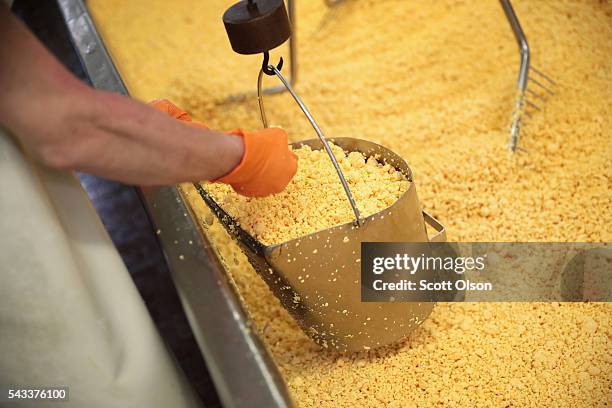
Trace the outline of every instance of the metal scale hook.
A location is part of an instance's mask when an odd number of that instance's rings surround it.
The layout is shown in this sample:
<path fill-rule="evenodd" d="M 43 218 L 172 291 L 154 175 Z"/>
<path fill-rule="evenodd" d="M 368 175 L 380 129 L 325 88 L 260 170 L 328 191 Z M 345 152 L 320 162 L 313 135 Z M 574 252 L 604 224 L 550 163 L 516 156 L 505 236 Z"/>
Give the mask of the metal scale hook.
<path fill-rule="evenodd" d="M 276 75 L 292 96 L 303 112 L 317 134 L 334 166 L 349 201 L 355 217 L 355 226 L 363 224 L 356 204 L 347 182 L 339 165 L 323 133 L 310 112 L 304 103 L 294 90 L 291 85 L 281 73 L 283 63 L 282 56 L 277 66 L 269 64 L 269 52 L 265 51 L 263 54 L 264 57 L 261 69 L 258 76 L 257 93 L 258 91 L 258 100 L 263 127 L 268 128 L 268 124 L 264 106 L 262 85 L 263 81 L 263 74 L 271 76 Z"/>

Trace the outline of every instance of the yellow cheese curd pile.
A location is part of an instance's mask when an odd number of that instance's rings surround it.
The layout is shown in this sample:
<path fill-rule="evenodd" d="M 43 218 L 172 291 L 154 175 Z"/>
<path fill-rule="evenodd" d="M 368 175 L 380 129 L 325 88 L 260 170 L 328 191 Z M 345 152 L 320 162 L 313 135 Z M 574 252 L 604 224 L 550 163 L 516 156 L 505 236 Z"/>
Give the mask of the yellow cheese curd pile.
<path fill-rule="evenodd" d="M 239 223 L 241 227 L 265 245 L 281 243 L 340 224 L 352 221 L 355 217 L 345 192 L 333 165 L 325 150 L 313 150 L 308 146 L 303 146 L 293 150 L 298 157 L 298 172 L 283 192 L 263 198 L 250 198 L 238 195 L 228 185 L 208 183 L 206 188 L 218 204 Z M 388 208 L 407 190 L 408 182 L 404 175 L 388 164 L 381 164 L 373 157 L 366 158 L 361 152 L 348 152 L 330 142 L 331 149 L 341 168 L 362 217 L 366 217 Z"/>
<path fill-rule="evenodd" d="M 380 143 L 404 157 L 413 169 L 418 194 L 422 204 L 447 226 L 450 241 L 611 241 L 612 98 L 612 6 L 606 1 L 513 1 L 533 52 L 532 63 L 558 80 L 557 93 L 526 121 L 522 134 L 522 151 L 513 155 L 506 150 L 518 65 L 517 46 L 498 1 L 440 1 L 435 2 L 348 0 L 330 11 L 321 0 L 297 1 L 297 32 L 300 76 L 296 87 L 329 137 L 354 136 Z M 610 405 L 612 359 L 610 321 L 612 307 L 607 304 L 508 303 L 438 304 L 430 317 L 408 339 L 393 346 L 347 356 L 320 350 L 297 326 L 216 221 L 208 229 L 264 341 L 280 369 L 296 402 L 302 407 L 422 407 L 439 406 L 486 407 L 525 406 L 586 407 Z M 232 53 L 219 18 L 232 1 L 88 0 L 89 7 L 133 96 L 140 99 L 169 98 L 212 127 L 223 129 L 260 127 L 257 100 L 252 96 L 236 103 L 227 97 L 254 91 L 261 56 L 240 56 Z M 266 97 L 268 120 L 286 128 L 293 141 L 316 137 L 288 94 Z M 210 223 L 212 216 L 192 189 L 185 192 L 202 220 Z M 283 46 L 272 54 L 272 62 L 287 51 Z M 266 78 L 267 85 L 278 84 L 273 78 Z"/>

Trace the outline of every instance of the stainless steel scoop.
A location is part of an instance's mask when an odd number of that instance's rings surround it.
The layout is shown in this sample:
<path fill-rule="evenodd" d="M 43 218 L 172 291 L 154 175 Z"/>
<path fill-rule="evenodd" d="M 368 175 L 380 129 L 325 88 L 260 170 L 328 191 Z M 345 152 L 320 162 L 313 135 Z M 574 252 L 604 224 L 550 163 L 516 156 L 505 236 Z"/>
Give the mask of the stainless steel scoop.
<path fill-rule="evenodd" d="M 305 332 L 322 347 L 339 351 L 355 351 L 379 347 L 402 339 L 426 318 L 434 308 L 434 303 L 410 302 L 361 302 L 360 271 L 360 258 L 361 242 L 428 242 L 426 223 L 436 231 L 430 241 L 442 241 L 446 239 L 444 227 L 429 215 L 422 212 L 410 168 L 402 158 L 384 147 L 368 141 L 350 138 L 336 138 L 332 141 L 347 152 L 357 151 L 393 166 L 405 175 L 409 184 L 407 191 L 389 208 L 368 217 L 360 218 L 347 184 L 343 183 L 356 216 L 356 220 L 275 245 L 264 245 L 240 227 L 233 218 L 222 209 L 200 184 L 195 184 L 196 189 L 230 234 L 235 237 L 252 265 Z M 294 97 L 312 124 L 320 138 L 293 143 L 292 146 L 308 145 L 313 149 L 326 149 L 331 159 L 335 160 L 320 129 L 305 106 L 276 67 L 269 66 Z M 259 92 L 262 121 L 267 125 L 263 105 L 260 72 Z M 338 176 L 343 180 L 342 172 L 337 165 Z"/>

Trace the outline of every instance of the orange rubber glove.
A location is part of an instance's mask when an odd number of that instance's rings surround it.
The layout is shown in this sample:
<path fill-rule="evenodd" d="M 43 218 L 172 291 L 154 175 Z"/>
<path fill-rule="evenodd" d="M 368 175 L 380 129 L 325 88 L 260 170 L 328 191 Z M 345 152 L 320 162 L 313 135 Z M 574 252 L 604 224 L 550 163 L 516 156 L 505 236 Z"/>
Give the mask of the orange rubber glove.
<path fill-rule="evenodd" d="M 234 169 L 224 176 L 211 181 L 230 184 L 237 193 L 246 196 L 261 197 L 281 192 L 291 180 L 297 171 L 297 165 L 298 157 L 289 149 L 287 133 L 281 128 L 267 128 L 253 132 L 249 132 L 239 129 L 233 130 L 227 133 L 243 137 L 244 153 L 240 162 Z M 188 114 L 167 100 L 157 100 L 150 103 L 153 107 L 169 115 L 190 125 L 207 129 L 207 125 L 192 120 Z"/>
<path fill-rule="evenodd" d="M 199 122 L 194 122 L 188 113 L 179 108 L 171 102 L 167 100 L 163 99 L 154 100 L 150 102 L 149 101 L 149 105 L 163 112 L 176 119 L 186 122 L 190 125 L 197 127 L 208 129 L 208 126 L 203 123 Z"/>

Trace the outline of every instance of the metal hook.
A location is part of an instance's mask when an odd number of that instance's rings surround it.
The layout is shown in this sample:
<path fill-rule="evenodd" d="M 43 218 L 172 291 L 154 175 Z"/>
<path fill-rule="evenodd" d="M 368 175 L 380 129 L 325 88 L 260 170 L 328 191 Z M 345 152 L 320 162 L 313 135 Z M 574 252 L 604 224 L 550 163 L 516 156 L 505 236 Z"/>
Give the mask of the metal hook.
<path fill-rule="evenodd" d="M 262 64 L 262 70 L 266 75 L 270 76 L 274 76 L 276 75 L 271 65 L 269 65 L 269 53 L 268 51 L 264 51 L 263 56 L 264 54 L 264 58 Z M 279 62 L 276 68 L 279 72 L 282 69 L 283 65 L 283 59 L 281 56 Z"/>

